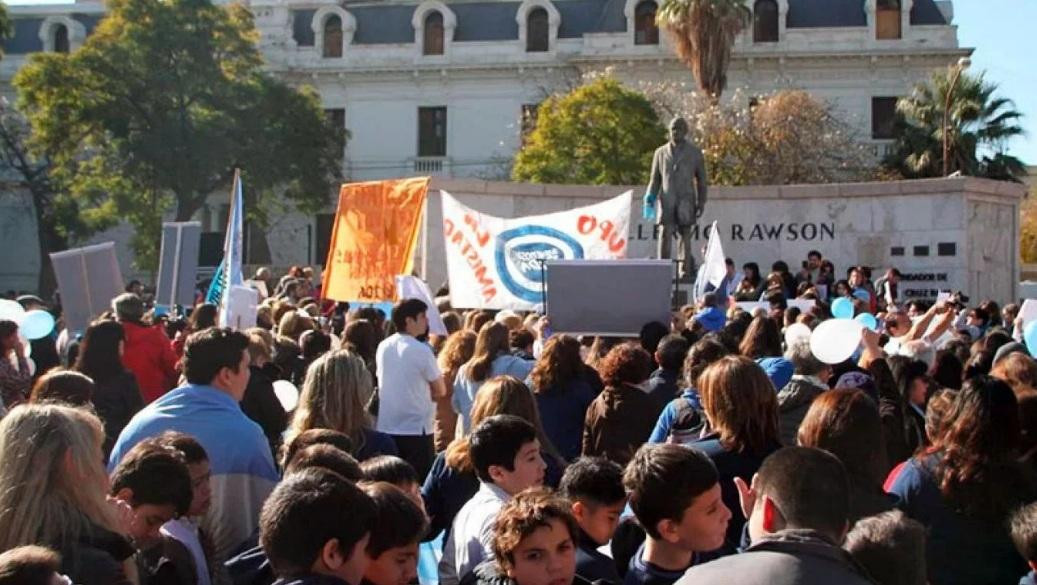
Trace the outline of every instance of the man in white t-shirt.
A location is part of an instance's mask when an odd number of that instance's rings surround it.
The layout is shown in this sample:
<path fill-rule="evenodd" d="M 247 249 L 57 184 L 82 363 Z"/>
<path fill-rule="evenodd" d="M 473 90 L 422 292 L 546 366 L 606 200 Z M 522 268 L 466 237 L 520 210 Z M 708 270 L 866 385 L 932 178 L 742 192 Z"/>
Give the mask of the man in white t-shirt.
<path fill-rule="evenodd" d="M 426 476 L 435 458 L 433 435 L 435 416 L 434 398 L 446 396 L 446 387 L 431 348 L 419 339 L 428 333 L 427 305 L 419 299 L 406 299 L 394 305 L 391 317 L 397 332 L 380 343 L 376 353 L 377 372 L 379 385 L 379 409 L 376 430 L 389 434 L 394 439 L 401 457 L 412 465 L 421 479 Z"/>

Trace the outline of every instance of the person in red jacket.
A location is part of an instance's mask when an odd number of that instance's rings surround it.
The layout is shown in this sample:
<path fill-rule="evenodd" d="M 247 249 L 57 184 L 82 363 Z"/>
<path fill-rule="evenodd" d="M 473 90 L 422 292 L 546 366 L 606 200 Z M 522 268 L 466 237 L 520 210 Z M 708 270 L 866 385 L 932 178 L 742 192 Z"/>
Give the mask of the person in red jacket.
<path fill-rule="evenodd" d="M 164 394 L 174 386 L 177 378 L 176 366 L 178 361 L 169 339 L 161 328 L 147 325 L 142 320 L 145 310 L 144 304 L 140 297 L 132 293 L 125 293 L 112 300 L 112 308 L 125 333 L 123 361 L 125 367 L 135 375 L 144 403 L 148 404 Z"/>

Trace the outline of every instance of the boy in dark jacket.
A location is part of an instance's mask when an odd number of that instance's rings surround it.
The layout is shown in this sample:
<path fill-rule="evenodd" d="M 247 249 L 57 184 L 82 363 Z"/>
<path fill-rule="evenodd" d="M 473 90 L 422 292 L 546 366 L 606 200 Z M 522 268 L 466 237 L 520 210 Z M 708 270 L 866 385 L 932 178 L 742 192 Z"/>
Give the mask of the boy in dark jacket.
<path fill-rule="evenodd" d="M 196 585 L 198 580 L 196 568 L 190 552 L 178 541 L 161 533 L 160 529 L 164 524 L 189 512 L 193 496 L 190 474 L 183 454 L 154 438 L 137 443 L 121 460 L 111 476 L 111 493 L 113 497 L 128 504 L 133 512 L 129 535 L 138 551 L 137 562 L 142 585 Z"/>
<path fill-rule="evenodd" d="M 562 479 L 560 491 L 571 503 L 571 509 L 579 527 L 579 536 L 576 554 L 576 574 L 590 581 L 606 581 L 617 585 L 622 583 L 615 561 L 597 550 L 612 539 L 627 501 L 623 480 L 623 471 L 620 466 L 603 458 L 584 457 L 577 460 L 568 467 Z"/>
<path fill-rule="evenodd" d="M 625 470 L 624 483 L 630 498 L 630 506 L 647 535 L 646 541 L 631 559 L 624 580 L 624 585 L 670 585 L 679 579 L 689 567 L 695 565 L 699 554 L 715 550 L 723 545 L 731 513 L 722 500 L 718 474 L 711 460 L 702 452 L 687 446 L 668 444 L 649 444 L 640 448 Z"/>
<path fill-rule="evenodd" d="M 365 552 L 376 517 L 375 506 L 370 497 L 352 483 L 336 473 L 320 468 L 312 468 L 290 475 L 279 484 L 264 504 L 260 518 L 260 543 L 282 585 L 360 585 L 370 560 Z"/>
<path fill-rule="evenodd" d="M 376 511 L 376 519 L 368 543 L 366 553 L 370 560 L 364 575 L 363 585 L 410 585 L 417 577 L 419 545 L 428 525 L 427 517 L 412 497 L 393 484 L 380 481 L 363 485 L 363 491 L 373 500 Z"/>
<path fill-rule="evenodd" d="M 717 583 L 730 585 L 875 585 L 868 575 L 838 543 L 842 542 L 848 528 L 849 506 L 849 481 L 841 462 L 826 451 L 801 447 L 787 447 L 773 453 L 765 460 L 749 487 L 740 479 L 736 479 L 752 545 L 743 552 L 693 567 L 678 581 L 678 585 L 703 585 Z"/>

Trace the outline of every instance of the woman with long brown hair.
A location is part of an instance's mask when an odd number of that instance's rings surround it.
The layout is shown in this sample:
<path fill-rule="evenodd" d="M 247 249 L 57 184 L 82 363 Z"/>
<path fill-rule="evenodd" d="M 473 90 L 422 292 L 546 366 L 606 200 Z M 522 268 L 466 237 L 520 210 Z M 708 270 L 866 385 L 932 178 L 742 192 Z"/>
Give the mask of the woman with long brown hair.
<path fill-rule="evenodd" d="M 777 392 L 764 370 L 752 360 L 744 356 L 726 356 L 708 367 L 698 379 L 700 398 L 707 424 L 708 434 L 690 444 L 707 454 L 716 466 L 720 479 L 723 501 L 732 512 L 724 547 L 720 549 L 722 554 L 735 553 L 746 519 L 742 514 L 734 479 L 739 478 L 749 484 L 766 457 L 781 447 L 778 416 Z"/>
<path fill-rule="evenodd" d="M 1017 400 L 1011 388 L 1003 381 L 987 376 L 977 376 L 964 383 L 944 428 L 935 439 L 934 449 L 910 459 L 891 487 L 891 492 L 900 498 L 900 506 L 907 515 L 923 523 L 929 531 L 927 554 L 930 582 L 942 585 L 1016 582 L 1026 571 L 1026 561 L 1015 551 L 1006 523 L 1013 510 L 1037 499 L 1037 487 L 1032 472 L 1019 463 L 1020 424 Z"/>
<path fill-rule="evenodd" d="M 87 328 L 80 346 L 74 369 L 91 378 L 97 386 L 91 400 L 104 425 L 105 431 L 104 452 L 107 457 L 121 432 L 135 414 L 143 408 L 143 402 L 135 375 L 124 367 L 122 360 L 125 344 L 125 337 L 122 325 L 115 321 L 96 321 Z"/>
<path fill-rule="evenodd" d="M 596 393 L 584 378 L 579 341 L 573 337 L 565 335 L 557 335 L 548 340 L 530 375 L 530 386 L 535 395 L 544 424 L 545 431 L 563 457 L 570 461 L 580 456 L 584 418 L 587 408 L 596 397 Z"/>
<path fill-rule="evenodd" d="M 477 393 L 482 384 L 488 379 L 503 375 L 512 376 L 520 380 L 525 380 L 532 369 L 532 363 L 510 354 L 509 331 L 504 324 L 491 322 L 483 325 L 478 334 L 473 355 L 458 371 L 453 386 L 452 404 L 460 417 L 463 431 L 467 434 L 471 429 L 470 412 Z"/>
<path fill-rule="evenodd" d="M 445 451 L 438 454 L 422 487 L 422 495 L 431 524 L 428 534 L 437 534 L 441 531 L 449 531 L 454 518 L 460 509 L 478 491 L 478 482 L 470 456 L 468 437 L 463 435 L 454 439 Z M 520 417 L 535 426 L 541 447 L 541 455 L 547 466 L 544 479 L 545 485 L 557 486 L 562 474 L 564 462 L 544 432 L 536 402 L 528 387 L 518 379 L 508 376 L 500 376 L 487 381 L 480 390 L 473 405 L 471 416 L 473 427 L 485 419 L 495 415 L 508 414 Z"/>
<path fill-rule="evenodd" d="M 822 449 L 832 453 L 843 463 L 850 481 L 850 524 L 861 518 L 893 509 L 893 501 L 883 490 L 882 485 L 889 468 L 883 441 L 882 425 L 877 404 L 859 389 L 836 389 L 821 393 L 812 402 L 799 428 L 797 441 L 800 446 Z"/>
<path fill-rule="evenodd" d="M 436 414 L 434 434 L 436 452 L 443 451 L 453 440 L 455 436 L 458 416 L 452 405 L 453 388 L 458 372 L 463 365 L 470 360 L 474 353 L 477 336 L 475 332 L 463 329 L 450 334 L 438 356 L 437 360 L 447 391 L 445 396 L 435 398 L 436 406 Z"/>

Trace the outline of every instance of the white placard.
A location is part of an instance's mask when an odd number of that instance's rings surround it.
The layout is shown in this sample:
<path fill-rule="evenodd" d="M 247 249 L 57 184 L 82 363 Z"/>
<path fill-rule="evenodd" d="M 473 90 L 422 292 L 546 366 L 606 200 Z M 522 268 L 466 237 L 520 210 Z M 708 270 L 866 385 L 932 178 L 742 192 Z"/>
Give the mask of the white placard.
<path fill-rule="evenodd" d="M 50 254 L 58 286 L 66 328 L 75 333 L 83 332 L 92 320 L 109 308 L 113 298 L 124 292 L 124 285 L 115 251 L 114 241 L 105 243 L 67 250 Z"/>

